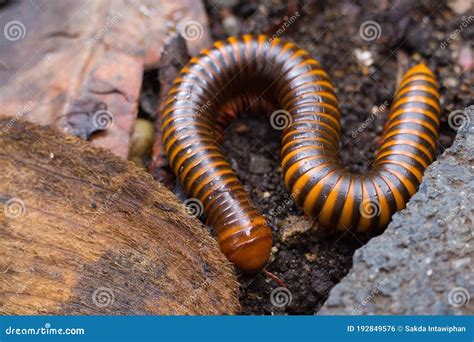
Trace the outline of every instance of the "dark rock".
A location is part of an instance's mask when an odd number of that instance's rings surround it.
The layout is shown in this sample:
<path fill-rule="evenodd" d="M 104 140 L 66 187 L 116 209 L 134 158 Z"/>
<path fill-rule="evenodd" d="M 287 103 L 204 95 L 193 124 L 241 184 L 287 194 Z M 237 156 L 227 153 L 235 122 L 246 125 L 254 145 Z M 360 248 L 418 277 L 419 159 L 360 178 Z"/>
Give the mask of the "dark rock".
<path fill-rule="evenodd" d="M 331 291 L 328 299 L 318 314 L 420 314 L 429 315 L 474 314 L 474 308 L 474 280 L 474 234 L 473 230 L 474 210 L 474 135 L 471 130 L 474 120 L 474 105 L 464 111 L 467 124 L 460 130 L 454 143 L 439 159 L 428 168 L 419 191 L 412 198 L 405 209 L 394 215 L 393 220 L 384 233 L 354 253 L 354 266 L 346 277 Z"/>

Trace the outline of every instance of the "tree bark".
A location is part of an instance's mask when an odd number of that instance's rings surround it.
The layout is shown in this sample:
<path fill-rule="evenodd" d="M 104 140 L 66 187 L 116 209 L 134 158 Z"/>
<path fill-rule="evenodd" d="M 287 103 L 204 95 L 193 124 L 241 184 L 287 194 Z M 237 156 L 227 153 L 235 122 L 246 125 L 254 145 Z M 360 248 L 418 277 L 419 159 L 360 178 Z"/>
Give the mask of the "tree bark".
<path fill-rule="evenodd" d="M 229 264 L 203 226 L 194 218 L 189 216 L 171 192 L 152 179 L 150 175 L 107 151 L 94 147 L 89 143 L 51 128 L 39 126 L 12 118 L 0 117 L 0 314 L 110 314 L 115 315 L 156 314 L 232 314 L 238 310 L 238 285 Z"/>

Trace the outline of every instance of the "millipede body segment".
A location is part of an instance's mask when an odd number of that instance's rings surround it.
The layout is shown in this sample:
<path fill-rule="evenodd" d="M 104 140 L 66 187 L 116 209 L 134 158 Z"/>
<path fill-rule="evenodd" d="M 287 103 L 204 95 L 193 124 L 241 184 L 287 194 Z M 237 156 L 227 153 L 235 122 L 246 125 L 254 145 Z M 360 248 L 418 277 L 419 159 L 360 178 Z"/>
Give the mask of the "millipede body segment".
<path fill-rule="evenodd" d="M 169 93 L 162 115 L 163 141 L 171 167 L 190 195 L 202 201 L 207 220 L 216 230 L 221 251 L 242 270 L 255 271 L 262 269 L 268 260 L 271 247 L 271 231 L 264 217 L 252 204 L 219 146 L 220 139 L 227 124 L 240 112 L 252 107 L 282 109 L 291 116 L 290 124 L 282 131 L 282 166 L 285 183 L 297 201 L 308 215 L 316 217 L 321 225 L 337 228 L 341 230 L 350 229 L 361 232 L 386 226 L 394 212 L 403 208 L 420 184 L 425 168 L 433 161 L 438 133 L 440 107 L 436 81 L 432 72 L 422 64 L 413 67 L 403 77 L 392 104 L 380 147 L 370 170 L 363 174 L 354 174 L 345 169 L 338 156 L 340 140 L 340 117 L 336 95 L 329 77 L 317 61 L 291 43 L 263 36 L 246 35 L 241 38 L 230 37 L 227 41 L 216 42 L 212 48 L 203 51 L 183 68 Z"/>

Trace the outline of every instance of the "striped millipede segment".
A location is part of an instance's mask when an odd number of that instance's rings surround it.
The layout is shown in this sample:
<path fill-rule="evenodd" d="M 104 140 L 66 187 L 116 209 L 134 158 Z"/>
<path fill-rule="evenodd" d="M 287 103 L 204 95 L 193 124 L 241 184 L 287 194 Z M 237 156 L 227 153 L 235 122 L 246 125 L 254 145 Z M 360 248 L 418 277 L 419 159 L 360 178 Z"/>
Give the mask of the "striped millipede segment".
<path fill-rule="evenodd" d="M 232 37 L 225 41 L 217 42 L 212 47 L 191 60 L 181 71 L 168 95 L 162 115 L 163 142 L 171 167 L 189 194 L 202 202 L 208 222 L 215 228 L 221 249 L 227 257 L 241 269 L 249 271 L 260 270 L 267 263 L 271 247 L 271 231 L 262 214 L 254 207 L 219 146 L 223 130 L 238 113 L 250 107 L 267 108 L 271 104 L 290 113 L 293 122 L 282 133 L 282 167 L 286 185 L 307 214 L 317 218 L 322 225 L 359 231 L 365 231 L 385 226 L 394 212 L 401 209 L 417 189 L 425 168 L 433 160 L 438 132 L 440 107 L 435 77 L 425 65 L 418 65 L 407 72 L 398 88 L 385 129 L 382 143 L 370 171 L 364 174 L 353 174 L 346 170 L 340 162 L 338 154 L 340 139 L 340 117 L 336 95 L 329 77 L 317 61 L 291 43 L 277 39 L 271 40 L 267 37 L 246 35 L 241 38 Z"/>

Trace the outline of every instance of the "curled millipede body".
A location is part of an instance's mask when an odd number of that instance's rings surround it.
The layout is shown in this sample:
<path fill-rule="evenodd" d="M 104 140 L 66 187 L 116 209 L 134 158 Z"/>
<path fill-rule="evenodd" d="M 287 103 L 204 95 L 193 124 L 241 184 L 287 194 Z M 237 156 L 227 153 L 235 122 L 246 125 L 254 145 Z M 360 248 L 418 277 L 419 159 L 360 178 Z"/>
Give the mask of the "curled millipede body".
<path fill-rule="evenodd" d="M 440 105 L 435 77 L 427 67 L 421 64 L 408 70 L 399 86 L 389 114 L 381 144 L 370 171 L 363 174 L 354 174 L 345 169 L 338 158 L 340 139 L 340 117 L 336 96 L 328 76 L 317 61 L 291 43 L 277 39 L 271 40 L 267 37 L 246 35 L 241 38 L 232 37 L 225 41 L 215 43 L 212 49 L 204 50 L 182 69 L 167 97 L 162 116 L 163 141 L 170 165 L 190 195 L 202 201 L 208 222 L 217 230 L 218 241 L 224 254 L 241 269 L 251 271 L 262 269 L 268 260 L 271 247 L 271 231 L 263 215 L 256 210 L 219 147 L 223 131 L 230 121 L 240 112 L 249 108 L 272 109 L 278 108 L 289 115 L 288 124 L 282 132 L 282 166 L 285 183 L 306 213 L 317 218 L 322 226 L 336 227 L 341 230 L 350 229 L 361 232 L 386 226 L 394 212 L 403 208 L 420 183 L 425 169 L 433 159 L 438 135 Z"/>

